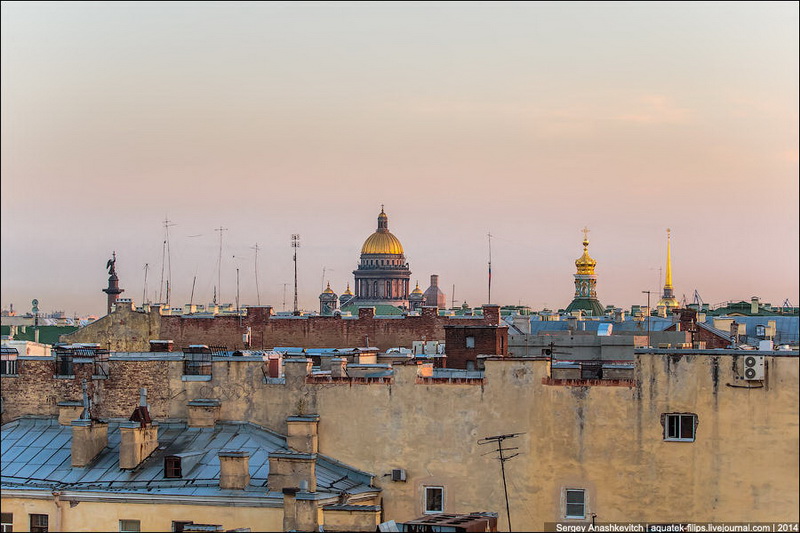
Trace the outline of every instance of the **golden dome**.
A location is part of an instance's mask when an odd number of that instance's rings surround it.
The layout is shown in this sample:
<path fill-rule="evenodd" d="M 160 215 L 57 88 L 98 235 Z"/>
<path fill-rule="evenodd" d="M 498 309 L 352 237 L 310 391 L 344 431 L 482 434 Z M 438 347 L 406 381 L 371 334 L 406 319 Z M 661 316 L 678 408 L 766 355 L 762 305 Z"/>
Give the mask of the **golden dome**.
<path fill-rule="evenodd" d="M 575 262 L 577 269 L 577 274 L 582 275 L 594 275 L 595 273 L 594 269 L 597 263 L 588 253 L 588 229 L 584 229 L 585 236 L 583 242 L 584 250 L 582 256 L 578 259 Z"/>
<path fill-rule="evenodd" d="M 323 292 L 323 294 L 334 294 L 334 293 L 330 287 L 330 283 L 328 281 L 326 289 Z"/>
<path fill-rule="evenodd" d="M 346 290 L 343 294 L 343 296 L 347 295 L 348 296 L 352 296 L 353 294 L 351 290 L 348 281 Z"/>
<path fill-rule="evenodd" d="M 415 289 L 410 293 L 412 294 L 417 294 L 422 295 L 423 293 L 420 288 L 417 281 Z"/>
<path fill-rule="evenodd" d="M 398 255 L 404 253 L 402 245 L 398 239 L 388 230 L 388 218 L 383 209 L 378 217 L 378 228 L 375 233 L 368 237 L 364 243 L 361 250 L 361 254 L 393 254 Z"/>

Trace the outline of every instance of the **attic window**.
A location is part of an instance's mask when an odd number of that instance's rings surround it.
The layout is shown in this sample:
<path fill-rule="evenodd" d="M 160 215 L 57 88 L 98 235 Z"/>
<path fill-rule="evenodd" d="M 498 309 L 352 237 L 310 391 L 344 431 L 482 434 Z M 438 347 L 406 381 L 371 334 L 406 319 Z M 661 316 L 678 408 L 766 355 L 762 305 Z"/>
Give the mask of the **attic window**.
<path fill-rule="evenodd" d="M 181 462 L 181 458 L 176 456 L 167 456 L 164 460 L 164 474 L 165 478 L 182 478 Z"/>

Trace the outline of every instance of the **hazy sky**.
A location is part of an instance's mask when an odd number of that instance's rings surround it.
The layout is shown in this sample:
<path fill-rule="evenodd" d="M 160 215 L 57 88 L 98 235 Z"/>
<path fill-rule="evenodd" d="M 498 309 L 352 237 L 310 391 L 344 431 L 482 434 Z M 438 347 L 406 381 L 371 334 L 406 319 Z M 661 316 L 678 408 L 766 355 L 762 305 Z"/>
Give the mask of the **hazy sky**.
<path fill-rule="evenodd" d="M 39 298 L 41 310 L 104 314 L 107 259 L 115 249 L 123 296 L 142 302 L 146 264 L 149 299 L 159 297 L 165 217 L 169 219 L 173 306 L 188 303 L 195 275 L 194 303 L 209 303 L 218 279 L 219 227 L 223 226 L 221 300 L 234 302 L 239 267 L 241 304 L 256 304 L 254 245 L 258 243 L 260 303 L 282 307 L 285 282 L 287 307 L 291 307 L 293 276 L 290 234 L 301 234 L 298 265 L 300 306 L 315 310 L 324 276 L 339 295 L 353 276 L 363 241 L 374 231 L 381 204 L 385 204 L 391 231 L 403 242 L 414 280 L 424 289 L 435 272 L 447 297 L 477 305 L 487 302 L 488 232 L 492 232 L 493 302 L 555 308 L 569 305 L 584 226 L 590 227 L 590 253 L 596 260 L 600 302 L 624 307 L 645 302 L 642 290 L 659 291 L 666 252 L 666 228 L 671 228 L 675 293 L 690 299 L 695 288 L 707 303 L 758 296 L 775 304 L 798 303 L 798 2 L 580 3 L 295 3 L 40 3 L 2 3 L 2 307 L 29 311 L 31 298 Z"/>

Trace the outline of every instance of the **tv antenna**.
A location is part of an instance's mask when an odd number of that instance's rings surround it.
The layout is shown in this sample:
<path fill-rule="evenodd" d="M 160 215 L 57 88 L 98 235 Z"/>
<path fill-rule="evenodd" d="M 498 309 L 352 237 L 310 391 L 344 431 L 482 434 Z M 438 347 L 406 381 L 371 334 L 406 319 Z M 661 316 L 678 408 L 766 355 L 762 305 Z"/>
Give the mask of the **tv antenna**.
<path fill-rule="evenodd" d="M 476 442 L 480 445 L 495 443 L 497 444 L 497 450 L 492 450 L 483 455 L 490 453 L 498 452 L 500 461 L 503 484 L 507 514 L 508 526 L 509 533 L 512 531 L 506 479 L 504 466 L 505 462 L 519 455 L 519 453 L 514 453 L 510 455 L 505 455 L 503 453 L 520 449 L 517 447 L 503 448 L 503 440 L 514 438 L 524 433 L 512 433 L 507 434 L 485 437 Z"/>
<path fill-rule="evenodd" d="M 147 303 L 147 297 L 146 299 L 147 289 L 147 273 L 148 275 L 149 264 L 145 262 L 144 269 L 144 280 L 143 297 L 142 302 L 143 304 Z"/>
<path fill-rule="evenodd" d="M 297 250 L 300 246 L 300 234 L 291 234 L 291 246 L 294 251 L 293 255 L 294 267 L 294 313 L 297 314 L 298 310 L 297 278 Z"/>
<path fill-rule="evenodd" d="M 166 216 L 163 222 L 165 233 L 165 237 L 162 244 L 162 261 L 161 278 L 159 292 L 159 303 L 166 303 L 168 308 L 169 306 L 170 296 L 169 289 L 171 278 L 171 256 L 169 244 L 169 227 L 177 225 L 170 222 Z M 167 268 L 166 301 L 163 300 L 164 276 L 165 264 Z"/>
<path fill-rule="evenodd" d="M 221 270 L 222 248 L 222 241 L 223 231 L 227 231 L 228 229 L 221 226 L 214 230 L 219 232 L 219 244 L 218 267 L 218 283 L 216 289 L 216 295 L 221 301 Z M 214 302 L 217 303 L 217 297 L 215 297 Z"/>
<path fill-rule="evenodd" d="M 335 270 L 333 269 L 329 269 L 328 270 L 326 266 L 323 266 L 322 272 L 321 291 L 321 292 L 325 290 L 325 278 L 326 272 Z"/>
<path fill-rule="evenodd" d="M 488 238 L 489 257 L 488 264 L 488 303 L 491 304 L 491 283 L 492 279 L 491 262 L 492 264 L 491 255 L 491 240 L 492 236 L 490 232 L 487 234 Z"/>
<path fill-rule="evenodd" d="M 250 247 L 255 250 L 255 260 L 254 264 L 255 276 L 255 282 L 257 294 L 257 303 L 260 307 L 260 294 L 258 282 L 258 276 L 259 278 L 258 269 L 258 256 L 259 246 L 257 242 L 253 247 Z"/>

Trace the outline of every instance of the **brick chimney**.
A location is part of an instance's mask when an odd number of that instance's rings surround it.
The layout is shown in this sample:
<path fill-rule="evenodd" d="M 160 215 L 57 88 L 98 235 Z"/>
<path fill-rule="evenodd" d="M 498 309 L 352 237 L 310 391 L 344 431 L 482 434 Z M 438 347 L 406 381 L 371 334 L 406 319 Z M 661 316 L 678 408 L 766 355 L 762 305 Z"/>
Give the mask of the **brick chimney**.
<path fill-rule="evenodd" d="M 495 304 L 486 304 L 482 306 L 483 311 L 484 323 L 491 325 L 500 325 L 500 306 Z"/>
<path fill-rule="evenodd" d="M 331 377 L 336 378 L 340 378 L 347 377 L 347 358 L 331 358 L 330 365 L 331 363 Z"/>
<path fill-rule="evenodd" d="M 120 469 L 133 469 L 143 462 L 150 454 L 158 448 L 158 424 L 152 422 L 146 401 L 147 389 L 143 387 L 140 391 L 140 403 L 131 416 L 128 422 L 120 423 L 120 442 L 119 463 Z"/>
<path fill-rule="evenodd" d="M 318 451 L 318 425 L 320 417 L 316 415 L 307 415 L 291 416 L 287 418 L 288 430 L 287 445 L 290 449 L 309 454 L 316 454 Z"/>
<path fill-rule="evenodd" d="M 245 451 L 220 451 L 218 455 L 220 463 L 220 488 L 225 489 L 244 490 L 249 484 L 251 478 L 249 471 L 249 452 Z"/>

